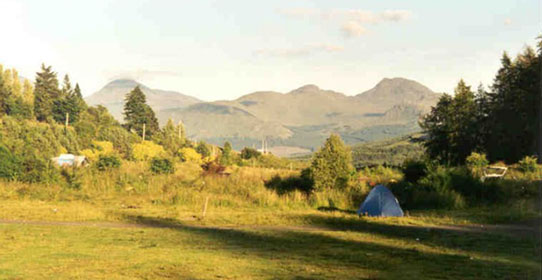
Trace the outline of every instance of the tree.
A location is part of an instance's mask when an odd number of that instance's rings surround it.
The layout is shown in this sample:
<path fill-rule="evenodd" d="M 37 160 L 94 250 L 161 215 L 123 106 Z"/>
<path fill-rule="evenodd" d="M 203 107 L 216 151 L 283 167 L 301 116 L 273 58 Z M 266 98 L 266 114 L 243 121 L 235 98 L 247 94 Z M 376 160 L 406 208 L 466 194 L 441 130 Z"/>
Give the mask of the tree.
<path fill-rule="evenodd" d="M 126 95 L 124 109 L 125 127 L 130 131 L 135 131 L 139 135 L 143 135 L 143 124 L 145 124 L 146 135 L 145 139 L 150 139 L 151 136 L 159 130 L 159 126 L 154 112 L 150 106 L 146 104 L 146 98 L 144 94 L 141 90 L 139 86 L 136 86 L 131 92 Z"/>
<path fill-rule="evenodd" d="M 31 83 L 28 79 L 25 79 L 23 85 L 22 96 L 23 94 L 23 100 L 28 104 L 33 104 L 34 100 L 34 91 L 33 87 Z"/>
<path fill-rule="evenodd" d="M 453 98 L 447 94 L 443 94 L 440 98 L 436 106 L 432 108 L 430 113 L 424 116 L 420 123 L 420 126 L 427 135 L 427 139 L 424 143 L 427 153 L 431 158 L 436 159 L 442 162 L 450 162 L 452 153 L 449 148 L 450 142 L 450 136 L 452 132 L 451 121 Z"/>
<path fill-rule="evenodd" d="M 226 141 L 222 150 L 222 154 L 220 158 L 220 164 L 225 165 L 230 165 L 232 162 L 232 147 L 230 142 Z"/>
<path fill-rule="evenodd" d="M 314 188 L 320 191 L 325 189 L 342 188 L 346 187 L 352 171 L 354 170 L 352 164 L 351 152 L 338 135 L 332 134 L 325 142 L 323 146 L 314 154 L 310 169 L 311 177 L 314 183 Z"/>
<path fill-rule="evenodd" d="M 486 153 L 490 161 L 503 160 L 512 163 L 516 162 L 525 156 L 536 154 L 537 149 L 541 144 L 537 139 L 536 130 L 542 125 L 535 121 L 541 113 L 540 104 L 540 54 L 536 54 L 532 48 L 527 48 L 512 61 L 508 55 L 504 53 L 501 60 L 502 65 L 496 76 L 490 92 L 486 92 L 481 86 L 476 94 L 462 81 L 458 84 L 454 98 L 444 95 L 430 113 L 424 117 L 420 124 L 428 136 L 425 146 L 429 155 L 433 158 L 449 164 L 463 164 L 466 157 L 472 152 Z"/>
<path fill-rule="evenodd" d="M 209 148 L 209 144 L 208 146 L 204 141 L 200 141 L 197 146 L 196 149 L 196 150 L 202 157 L 203 158 L 207 158 L 211 156 L 211 148 Z"/>
<path fill-rule="evenodd" d="M 170 118 L 167 123 L 157 135 L 156 133 L 155 140 L 158 144 L 162 145 L 167 152 L 172 155 L 176 155 L 180 149 L 184 146 L 186 140 L 182 138 L 182 134 L 178 132 L 179 127 L 176 127 Z"/>
<path fill-rule="evenodd" d="M 32 117 L 32 108 L 31 104 L 25 102 L 21 90 L 21 85 L 19 80 L 17 71 L 14 69 L 11 70 L 9 69 L 3 72 L 3 69 L 0 64 L 0 113 L 10 115 L 19 118 L 26 118 L 28 119 Z"/>
<path fill-rule="evenodd" d="M 62 88 L 61 93 L 58 99 L 54 100 L 53 117 L 57 122 L 64 123 L 68 114 L 69 119 L 70 123 L 74 123 L 78 121 L 80 113 L 87 108 L 87 106 L 82 96 L 80 88 L 77 83 L 75 89 L 73 89 L 68 75 L 65 75 Z"/>
<path fill-rule="evenodd" d="M 476 110 L 475 95 L 470 86 L 467 86 L 465 82 L 461 79 L 455 90 L 455 95 L 453 99 L 453 105 L 451 117 L 451 121 L 452 131 L 449 145 L 452 150 L 451 159 L 450 157 L 451 163 L 462 164 L 466 158 L 470 155 L 472 151 L 477 150 L 479 143 L 477 143 L 476 135 L 478 134 L 478 130 L 476 116 Z"/>
<path fill-rule="evenodd" d="M 240 156 L 241 158 L 246 160 L 254 158 L 259 158 L 261 155 L 261 153 L 255 149 L 247 147 L 246 147 L 241 150 L 241 154 Z"/>
<path fill-rule="evenodd" d="M 44 121 L 51 117 L 52 117 L 52 113 L 54 101 L 60 96 L 60 91 L 58 87 L 58 82 L 56 73 L 52 71 L 51 66 L 46 67 L 43 63 L 41 67 L 41 72 L 37 73 L 34 89 L 34 111 L 36 118 L 40 121 Z"/>
<path fill-rule="evenodd" d="M 535 103 L 538 104 L 538 130 L 535 139 L 537 146 L 538 164 L 542 164 L 542 82 L 540 82 L 539 85 L 539 89 L 540 93 L 538 96 L 538 102 Z M 538 43 L 537 47 L 538 53 L 538 60 L 539 66 L 542 65 L 542 36 L 538 36 Z M 542 70 L 541 72 L 540 70 L 539 75 L 540 80 L 542 80 Z"/>

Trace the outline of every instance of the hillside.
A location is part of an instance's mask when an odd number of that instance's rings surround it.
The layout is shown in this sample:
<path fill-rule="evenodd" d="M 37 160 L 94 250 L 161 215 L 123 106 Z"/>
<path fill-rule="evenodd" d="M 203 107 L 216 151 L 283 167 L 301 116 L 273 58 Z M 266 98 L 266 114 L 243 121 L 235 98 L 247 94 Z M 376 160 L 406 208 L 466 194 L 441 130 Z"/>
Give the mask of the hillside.
<path fill-rule="evenodd" d="M 200 102 L 194 98 L 173 92 L 154 90 L 134 81 L 126 80 L 118 80 L 106 85 L 102 90 L 86 99 L 91 104 L 101 104 L 107 107 L 116 118 L 120 119 L 124 95 L 138 84 L 147 96 L 148 102 L 157 113 L 158 120 L 163 124 L 170 118 L 176 122 L 183 121 L 190 137 L 221 145 L 225 141 L 230 141 L 237 150 L 245 146 L 260 146 L 262 139 L 267 139 L 270 147 L 287 147 L 307 150 L 313 150 L 321 145 L 324 139 L 332 133 L 338 133 L 349 144 L 386 139 L 408 134 L 420 130 L 417 123 L 420 116 L 428 111 L 437 101 L 440 95 L 433 92 L 426 87 L 414 81 L 402 78 L 386 79 L 379 82 L 374 88 L 354 96 L 350 96 L 331 90 L 322 89 L 315 85 L 306 85 L 286 93 L 263 91 L 251 93 L 230 101 Z"/>
<path fill-rule="evenodd" d="M 424 150 L 423 146 L 421 144 L 421 139 L 423 136 L 419 134 L 413 134 L 381 141 L 359 144 L 352 147 L 352 154 L 353 162 L 356 168 L 369 167 L 383 165 L 396 167 L 400 166 L 407 159 L 417 159 L 423 156 Z"/>
<path fill-rule="evenodd" d="M 201 101 L 196 98 L 173 91 L 162 90 L 158 89 L 152 89 L 134 80 L 121 79 L 110 82 L 97 92 L 84 99 L 90 105 L 104 105 L 117 120 L 122 121 L 123 119 L 122 113 L 124 104 L 125 95 L 139 85 L 141 89 L 146 96 L 148 104 L 156 111 L 164 110 L 174 108 L 180 108 L 201 102 Z"/>

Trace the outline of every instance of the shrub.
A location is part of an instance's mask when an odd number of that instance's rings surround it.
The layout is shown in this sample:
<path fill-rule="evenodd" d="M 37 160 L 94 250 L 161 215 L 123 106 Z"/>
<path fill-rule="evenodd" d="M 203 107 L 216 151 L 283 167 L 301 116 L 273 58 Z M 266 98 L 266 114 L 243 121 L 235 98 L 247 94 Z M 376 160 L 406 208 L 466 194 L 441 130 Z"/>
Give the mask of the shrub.
<path fill-rule="evenodd" d="M 537 168 L 537 161 L 536 157 L 533 157 L 527 156 L 518 162 L 518 169 L 525 173 L 535 172 Z"/>
<path fill-rule="evenodd" d="M 166 158 L 153 158 L 150 163 L 150 170 L 155 174 L 173 174 L 175 171 L 175 167 L 172 161 Z"/>
<path fill-rule="evenodd" d="M 162 146 L 158 145 L 151 141 L 142 141 L 141 143 L 135 144 L 133 146 L 133 155 L 134 159 L 141 161 L 144 161 L 152 159 L 156 157 L 161 157 L 165 155 L 165 151 Z"/>
<path fill-rule="evenodd" d="M 417 160 L 407 159 L 403 164 L 402 170 L 404 174 L 404 180 L 411 183 L 417 183 L 420 178 L 424 177 L 427 173 L 427 166 L 425 162 L 423 161 Z"/>
<path fill-rule="evenodd" d="M 473 174 L 477 174 L 479 175 L 483 169 L 484 168 L 488 166 L 489 162 L 487 159 L 485 154 L 481 154 L 474 152 L 472 152 L 466 159 L 466 165 Z"/>
<path fill-rule="evenodd" d="M 100 155 L 98 160 L 96 163 L 96 168 L 101 171 L 109 170 L 110 169 L 117 169 L 121 166 L 121 162 L 119 157 L 115 155 Z"/>
<path fill-rule="evenodd" d="M 268 181 L 264 183 L 267 188 L 275 190 L 280 195 L 290 192 L 298 190 L 308 194 L 313 191 L 313 182 L 311 178 L 310 179 L 309 169 L 304 169 L 299 176 L 294 176 L 283 178 L 277 174 Z"/>
<path fill-rule="evenodd" d="M 246 147 L 241 150 L 241 158 L 246 160 L 254 158 L 259 158 L 261 155 L 261 153 L 255 149 L 247 147 Z"/>
<path fill-rule="evenodd" d="M 61 174 L 64 178 L 66 182 L 66 186 L 69 188 L 74 189 L 80 189 L 82 185 L 82 173 L 78 168 L 72 167 L 68 168 L 62 168 L 61 170 Z"/>
<path fill-rule="evenodd" d="M 16 179 L 17 177 L 22 171 L 21 160 L 20 158 L 12 154 L 6 147 L 0 145 L 0 178 L 4 178 L 10 180 Z"/>
<path fill-rule="evenodd" d="M 85 149 L 81 151 L 81 154 L 85 156 L 91 161 L 96 161 L 103 155 L 108 155 L 113 153 L 114 152 L 113 143 L 112 143 L 108 141 L 92 141 L 91 148 L 89 149 Z"/>
<path fill-rule="evenodd" d="M 201 158 L 207 158 L 211 156 L 211 147 L 209 147 L 209 145 L 202 141 L 201 142 L 200 141 L 196 147 L 196 151 L 203 157 Z"/>
<path fill-rule="evenodd" d="M 202 156 L 195 150 L 191 148 L 185 147 L 186 148 L 181 148 L 178 153 L 180 157 L 183 162 L 191 162 L 199 164 L 202 162 Z"/>

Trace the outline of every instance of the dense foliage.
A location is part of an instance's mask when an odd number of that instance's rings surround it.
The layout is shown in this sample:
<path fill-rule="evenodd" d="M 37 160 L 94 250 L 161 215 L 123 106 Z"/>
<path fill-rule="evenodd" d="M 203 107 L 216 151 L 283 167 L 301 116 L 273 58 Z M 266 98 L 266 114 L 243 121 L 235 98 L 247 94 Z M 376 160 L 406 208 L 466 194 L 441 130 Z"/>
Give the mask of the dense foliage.
<path fill-rule="evenodd" d="M 310 169 L 311 177 L 314 182 L 314 188 L 318 190 L 338 188 L 345 188 L 348 182 L 353 169 L 350 149 L 347 147 L 338 135 L 332 134 L 325 142 L 322 148 L 314 154 Z"/>
<path fill-rule="evenodd" d="M 155 174 L 171 174 L 175 172 L 175 168 L 174 163 L 170 160 L 166 158 L 162 158 L 154 157 L 150 162 L 150 170 Z"/>
<path fill-rule="evenodd" d="M 526 156 L 537 154 L 537 143 L 541 144 L 537 139 L 537 135 L 540 110 L 540 51 L 537 55 L 532 48 L 526 48 L 524 52 L 520 54 L 513 61 L 505 52 L 501 61 L 502 65 L 497 74 L 490 91 L 485 91 L 482 86 L 475 92 L 461 80 L 457 86 L 454 96 L 444 95 L 433 109 L 421 122 L 422 127 L 429 137 L 425 144 L 429 156 L 438 160 L 443 163 L 458 165 L 464 163 L 466 158 L 473 152 L 484 152 L 490 161 L 503 160 L 510 163 L 516 162 Z M 542 52 L 542 40 L 539 46 Z"/>
<path fill-rule="evenodd" d="M 143 137 L 143 131 L 145 128 L 145 139 L 150 139 L 153 134 L 159 131 L 159 127 L 157 119 L 153 110 L 146 102 L 146 98 L 144 94 L 137 85 L 126 97 L 124 107 L 125 127 L 130 131 L 134 131 Z"/>

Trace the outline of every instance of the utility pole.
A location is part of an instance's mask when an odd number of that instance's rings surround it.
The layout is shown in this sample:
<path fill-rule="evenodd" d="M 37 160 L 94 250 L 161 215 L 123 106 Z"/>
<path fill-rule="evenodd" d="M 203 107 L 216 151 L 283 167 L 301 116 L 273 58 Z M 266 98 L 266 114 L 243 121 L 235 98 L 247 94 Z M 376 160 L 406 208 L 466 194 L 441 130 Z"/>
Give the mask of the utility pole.
<path fill-rule="evenodd" d="M 67 130 L 69 123 L 69 113 L 67 112 L 66 114 L 65 127 Z"/>
<path fill-rule="evenodd" d="M 143 124 L 142 137 L 143 141 L 145 141 L 146 128 L 146 124 L 144 122 Z"/>

